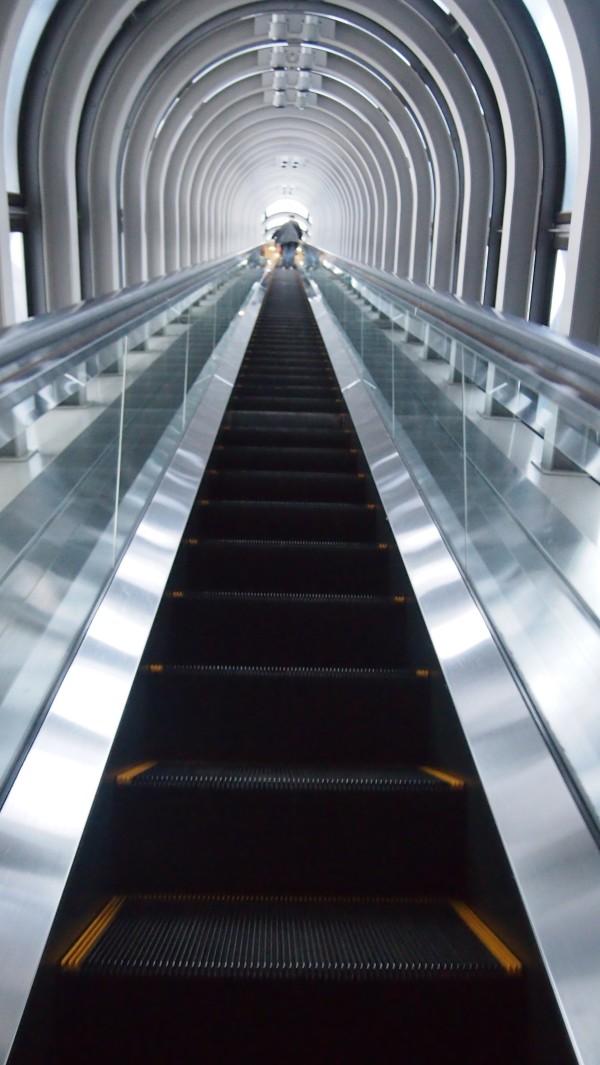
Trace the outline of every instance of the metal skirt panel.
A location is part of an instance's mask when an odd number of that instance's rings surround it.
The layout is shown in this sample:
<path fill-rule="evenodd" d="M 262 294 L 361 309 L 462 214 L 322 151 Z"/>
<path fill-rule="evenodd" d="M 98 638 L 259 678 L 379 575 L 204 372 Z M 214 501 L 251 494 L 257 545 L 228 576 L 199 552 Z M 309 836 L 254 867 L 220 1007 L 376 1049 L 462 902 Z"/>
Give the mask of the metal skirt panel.
<path fill-rule="evenodd" d="M 228 337 L 204 397 L 94 617 L 0 813 L 0 1063 L 7 1060 L 121 716 L 177 550 L 260 307 L 261 292 L 258 288 L 237 319 L 237 328 Z"/>
<path fill-rule="evenodd" d="M 311 304 L 423 615 L 493 815 L 578 1060 L 586 1065 L 597 1063 L 600 1044 L 600 1014 L 597 1008 L 597 992 L 600 985 L 600 854 L 561 773 L 547 747 L 514 678 L 381 419 L 369 392 L 373 387 L 361 380 L 350 344 L 318 296 Z"/>

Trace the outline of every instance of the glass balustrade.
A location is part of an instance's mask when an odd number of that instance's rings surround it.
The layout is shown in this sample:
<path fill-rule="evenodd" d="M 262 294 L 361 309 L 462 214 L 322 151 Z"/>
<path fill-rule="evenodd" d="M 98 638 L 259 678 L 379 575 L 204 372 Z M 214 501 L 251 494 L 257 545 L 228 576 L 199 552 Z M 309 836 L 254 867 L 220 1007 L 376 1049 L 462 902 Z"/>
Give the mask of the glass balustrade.
<path fill-rule="evenodd" d="M 493 315 L 482 320 L 489 330 L 489 346 L 470 338 L 403 299 L 330 263 L 313 274 L 325 299 L 351 340 L 359 367 L 403 459 L 512 666 L 555 754 L 573 777 L 582 798 L 595 820 L 600 821 L 600 715 L 597 704 L 600 679 L 600 451 L 598 445 L 600 390 L 565 385 L 563 406 L 547 365 L 541 378 L 527 362 L 528 328 L 522 330 L 522 362 L 511 365 L 494 333 Z"/>
<path fill-rule="evenodd" d="M 96 348 L 93 357 L 62 374 L 59 390 L 56 373 L 32 385 L 37 370 L 9 367 L 0 372 L 0 395 L 5 395 L 0 466 L 0 782 L 6 783 L 57 685 L 95 607 L 206 390 L 238 312 L 261 274 L 253 267 L 238 264 L 215 274 L 190 295 L 163 303 L 143 325 L 136 324 Z"/>

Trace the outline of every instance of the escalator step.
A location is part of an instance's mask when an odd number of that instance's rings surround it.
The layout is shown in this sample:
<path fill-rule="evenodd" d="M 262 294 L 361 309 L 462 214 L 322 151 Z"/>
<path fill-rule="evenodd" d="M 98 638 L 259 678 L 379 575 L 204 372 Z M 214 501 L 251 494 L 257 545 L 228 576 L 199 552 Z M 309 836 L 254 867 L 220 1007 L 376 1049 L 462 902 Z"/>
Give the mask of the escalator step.
<path fill-rule="evenodd" d="M 466 790 L 458 780 L 435 778 L 433 770 L 350 767 L 279 765 L 196 764 L 187 762 L 142 764 L 119 772 L 105 785 L 113 791 L 115 888 L 121 892 L 168 892 L 321 893 L 437 896 L 464 893 L 464 826 Z"/>
<path fill-rule="evenodd" d="M 357 541 L 377 539 L 377 509 L 369 504 L 339 503 L 278 502 L 219 500 L 199 499 L 192 510 L 185 535 L 206 535 L 210 537 L 286 539 Z"/>
<path fill-rule="evenodd" d="M 209 469 L 203 479 L 201 491 L 206 498 L 217 499 L 314 502 L 335 503 L 357 503 L 366 502 L 365 474 L 340 472 L 293 470 L 229 470 Z"/>
<path fill-rule="evenodd" d="M 285 358 L 276 352 L 269 353 L 266 349 L 263 355 L 247 353 L 241 372 L 256 375 L 269 375 L 280 380 L 297 375 L 309 375 L 313 377 L 318 375 L 322 379 L 334 379 L 331 364 L 321 355 L 306 355 L 293 358 Z"/>
<path fill-rule="evenodd" d="M 229 408 L 225 415 L 227 424 L 236 427 L 258 427 L 262 429 L 272 428 L 279 429 L 285 428 L 292 429 L 333 429 L 342 430 L 349 427 L 347 414 L 340 409 L 339 413 L 320 411 L 310 411 L 299 409 L 295 411 L 287 410 L 236 410 Z"/>
<path fill-rule="evenodd" d="M 259 1062 L 263 1065 L 361 1065 L 374 1060 L 380 1065 L 506 1065 L 525 1065 L 519 963 L 464 906 L 439 903 L 414 903 L 400 900 L 222 897 L 115 899 L 101 915 L 86 944 L 77 944 L 64 961 L 57 995 L 62 1020 L 54 1046 L 53 1065 L 106 1065 L 106 1061 L 179 1065 L 237 1065 L 241 1062 Z"/>
<path fill-rule="evenodd" d="M 516 974 L 521 970 L 518 960 L 462 906 L 433 902 L 418 903 L 402 900 L 202 898 L 136 898 L 113 900 L 111 913 L 96 939 L 88 932 L 63 959 L 63 967 L 123 977 L 133 975 L 160 978 L 244 979 L 361 981 L 376 980 L 475 980 L 479 976 Z"/>
<path fill-rule="evenodd" d="M 420 657 L 425 664 L 425 633 L 420 615 L 405 597 L 307 594 L 213 592 L 186 593 L 175 590 L 167 594 L 159 609 L 157 630 L 149 637 L 145 659 L 176 663 L 202 663 L 232 665 L 285 665 L 332 667 L 338 666 L 381 667 L 406 666 Z"/>
<path fill-rule="evenodd" d="M 352 445 L 355 434 L 348 428 L 310 426 L 280 426 L 259 424 L 244 426 L 225 424 L 218 437 L 217 446 L 222 445 L 243 448 L 272 447 L 291 448 L 300 448 L 307 452 L 314 449 L 343 450 L 347 451 Z"/>
<path fill-rule="evenodd" d="M 330 767 L 364 763 L 389 766 L 391 760 L 421 764 L 429 757 L 430 674 L 427 669 L 378 669 L 168 664 L 158 659 L 139 670 L 130 699 L 130 712 L 121 731 L 122 761 L 133 759 L 208 759 L 275 764 L 297 762 Z"/>
<path fill-rule="evenodd" d="M 392 573 L 392 553 L 388 544 L 234 539 L 202 540 L 188 537 L 183 543 L 170 574 L 170 587 L 184 587 L 188 589 L 215 589 L 245 591 L 334 592 L 384 594 L 388 593 L 399 594 L 408 590 L 408 579 L 403 569 L 397 566 L 398 573 Z"/>
<path fill-rule="evenodd" d="M 315 471 L 330 472 L 354 472 L 357 467 L 357 453 L 355 449 L 347 448 L 315 446 L 308 447 L 296 446 L 284 447 L 274 444 L 270 446 L 227 446 L 217 444 L 211 456 L 211 466 L 221 469 L 250 470 L 254 471 L 271 470 L 276 471 L 293 470 L 307 473 Z"/>
<path fill-rule="evenodd" d="M 267 366 L 261 370 L 253 362 L 245 370 L 243 364 L 236 379 L 236 387 L 240 385 L 247 386 L 254 383 L 260 387 L 275 387 L 282 388 L 289 384 L 295 386 L 314 385 L 315 383 L 321 386 L 326 382 L 331 387 L 337 387 L 336 380 L 333 369 L 319 366 L 311 370 L 307 368 L 301 368 L 297 369 L 285 367 L 281 364 L 275 365 L 271 369 Z"/>
<path fill-rule="evenodd" d="M 117 777 L 117 784 L 137 788 L 172 788 L 217 791 L 248 790 L 271 791 L 359 793 L 363 794 L 387 792 L 425 792 L 448 793 L 449 789 L 463 790 L 463 782 L 437 771 L 414 767 L 390 768 L 349 768 L 281 766 L 226 766 L 209 764 L 179 763 L 173 764 L 151 763 L 123 771 Z"/>
<path fill-rule="evenodd" d="M 257 412 L 300 412 L 332 414 L 345 412 L 345 405 L 341 396 L 335 394 L 326 398 L 315 398 L 297 397 L 288 395 L 272 396 L 259 393 L 246 394 L 234 393 L 230 399 L 229 408 L 232 412 L 248 411 Z"/>
<path fill-rule="evenodd" d="M 339 397 L 339 389 L 333 385 L 309 383 L 302 384 L 292 381 L 285 384 L 269 384 L 260 376 L 253 382 L 238 381 L 233 392 L 233 399 L 238 400 L 267 398 L 272 399 L 282 398 L 305 399 L 311 402 L 316 399 L 335 400 Z"/>

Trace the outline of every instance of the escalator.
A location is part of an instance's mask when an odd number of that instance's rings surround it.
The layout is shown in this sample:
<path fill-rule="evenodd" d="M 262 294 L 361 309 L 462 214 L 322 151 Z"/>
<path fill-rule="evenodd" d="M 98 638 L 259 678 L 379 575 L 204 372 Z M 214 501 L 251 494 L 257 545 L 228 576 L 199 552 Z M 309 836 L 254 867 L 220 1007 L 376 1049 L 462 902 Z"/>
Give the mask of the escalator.
<path fill-rule="evenodd" d="M 469 765 L 428 637 L 297 272 L 277 270 L 268 290 L 164 595 L 56 923 L 48 955 L 11 1062 L 288 1063 L 527 1063 L 536 1060 L 531 1041 L 530 990 L 521 961 L 481 918 L 475 899 L 473 821 L 481 821 L 471 776 L 455 768 Z M 494 867 L 495 891 L 511 877 Z"/>

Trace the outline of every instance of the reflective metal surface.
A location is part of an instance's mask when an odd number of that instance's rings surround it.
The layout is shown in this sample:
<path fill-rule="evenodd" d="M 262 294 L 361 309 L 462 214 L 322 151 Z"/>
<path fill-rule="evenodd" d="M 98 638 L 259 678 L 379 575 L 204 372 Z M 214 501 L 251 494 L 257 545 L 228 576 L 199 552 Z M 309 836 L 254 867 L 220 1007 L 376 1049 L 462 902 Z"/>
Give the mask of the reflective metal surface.
<path fill-rule="evenodd" d="M 155 488 L 209 382 L 219 353 L 218 343 L 256 279 L 257 271 L 242 270 L 220 280 L 219 290 L 203 285 L 191 306 L 152 337 L 135 346 L 133 337 L 126 336 L 117 365 L 88 384 L 85 404 L 47 412 L 30 429 L 31 456 L 22 462 L 0 461 L 0 788 L 9 778 L 15 758 L 55 686 L 84 625 Z M 160 313 L 171 317 L 174 309 L 170 306 Z"/>
<path fill-rule="evenodd" d="M 484 362 L 465 337 L 461 343 L 391 301 L 366 302 L 366 285 L 359 285 L 360 294 L 343 278 L 321 271 L 315 276 L 352 342 L 361 376 L 370 383 L 382 416 L 443 535 L 521 679 L 560 758 L 600 828 L 600 717 L 597 712 L 597 693 L 600 688 L 600 484 L 582 471 L 593 470 L 600 456 L 598 441 L 584 426 L 591 409 L 580 403 L 579 429 L 566 429 L 567 412 L 554 413 L 541 393 L 516 388 L 496 365 L 493 351 Z M 543 473 L 544 468 L 555 465 L 555 453 L 576 455 L 578 447 L 581 460 L 578 473 Z M 531 330 L 523 329 L 522 343 L 525 347 Z M 490 350 L 500 338 L 490 335 Z M 563 441 L 570 432 L 569 449 Z"/>
<path fill-rule="evenodd" d="M 261 293 L 257 287 L 223 341 L 199 406 L 105 594 L 0 813 L 0 1062 L 6 1062 L 64 886 L 165 584 L 248 341 L 260 305 Z"/>
<path fill-rule="evenodd" d="M 116 364 L 123 354 L 125 338 L 131 350 L 177 318 L 190 306 L 223 281 L 241 262 L 240 256 L 223 264 L 215 264 L 208 268 L 191 269 L 53 314 L 46 315 L 0 331 L 0 448 L 5 448 L 46 412 L 82 393 L 89 382 Z"/>
<path fill-rule="evenodd" d="M 512 868 L 578 1062 L 597 1065 L 600 1045 L 600 1013 L 597 1002 L 600 985 L 600 854 L 503 657 L 373 403 L 373 391 L 360 381 L 361 374 L 346 338 L 319 299 L 311 301 L 344 394 L 431 637 Z"/>
<path fill-rule="evenodd" d="M 387 313 L 399 307 L 421 321 L 423 328 L 431 326 L 444 336 L 466 341 L 475 352 L 491 359 L 508 374 L 539 390 L 575 417 L 581 417 L 584 405 L 588 405 L 587 414 L 596 427 L 600 422 L 600 366 L 597 347 L 561 335 L 544 326 L 482 306 L 474 301 L 462 299 L 363 265 L 328 256 L 326 261 L 338 277 L 346 278 L 353 290 Z"/>

